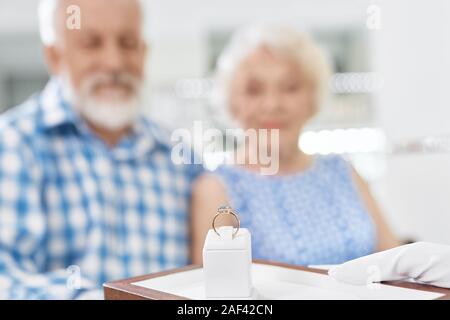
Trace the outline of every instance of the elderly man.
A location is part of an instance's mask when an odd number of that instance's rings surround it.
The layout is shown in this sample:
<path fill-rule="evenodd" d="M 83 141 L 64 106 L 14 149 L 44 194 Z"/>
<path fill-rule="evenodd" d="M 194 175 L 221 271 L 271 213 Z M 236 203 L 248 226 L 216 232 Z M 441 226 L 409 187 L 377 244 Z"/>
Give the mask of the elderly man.
<path fill-rule="evenodd" d="M 40 5 L 41 31 L 45 52 L 52 78 L 43 92 L 1 117 L 0 125 L 0 299 L 65 299 L 100 297 L 101 286 L 105 281 L 138 275 L 184 265 L 189 262 L 188 235 L 188 214 L 191 182 L 200 171 L 198 167 L 175 165 L 171 160 L 171 148 L 168 138 L 160 128 L 140 115 L 139 99 L 144 70 L 146 47 L 142 34 L 142 11 L 138 0 L 43 0 Z M 77 14 L 78 10 L 81 15 L 81 28 L 67 22 L 68 12 Z"/>

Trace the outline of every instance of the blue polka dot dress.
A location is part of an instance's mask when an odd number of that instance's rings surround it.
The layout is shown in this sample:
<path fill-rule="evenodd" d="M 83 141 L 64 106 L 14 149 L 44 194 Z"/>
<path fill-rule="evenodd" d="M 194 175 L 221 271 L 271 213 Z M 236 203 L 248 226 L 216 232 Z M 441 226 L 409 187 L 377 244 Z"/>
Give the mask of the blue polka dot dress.
<path fill-rule="evenodd" d="M 374 252 L 377 240 L 375 226 L 360 197 L 352 179 L 351 168 L 345 160 L 337 156 L 321 156 L 316 158 L 313 165 L 308 170 L 290 175 L 278 176 L 263 176 L 240 167 L 224 165 L 212 173 L 223 182 L 231 202 L 231 206 L 237 211 L 241 220 L 241 226 L 249 229 L 252 235 L 252 248 L 253 258 L 269 260 L 299 265 L 326 264 L 338 264 Z"/>

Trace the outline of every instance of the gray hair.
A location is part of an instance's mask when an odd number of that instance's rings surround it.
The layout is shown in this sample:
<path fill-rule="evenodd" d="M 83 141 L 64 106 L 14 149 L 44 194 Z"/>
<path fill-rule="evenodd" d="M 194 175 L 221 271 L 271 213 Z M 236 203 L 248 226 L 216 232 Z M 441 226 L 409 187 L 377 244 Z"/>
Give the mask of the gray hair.
<path fill-rule="evenodd" d="M 301 67 L 301 71 L 314 88 L 315 94 L 314 110 L 317 111 L 325 94 L 328 90 L 328 85 L 331 72 L 331 67 L 322 50 L 305 34 L 290 27 L 274 26 L 250 26 L 236 32 L 227 46 L 218 59 L 216 74 L 216 81 L 217 85 L 215 98 L 220 100 L 220 104 L 228 104 L 228 100 L 230 83 L 234 73 L 239 65 L 246 57 L 257 49 L 263 47 L 269 50 L 287 55 L 295 60 Z"/>
<path fill-rule="evenodd" d="M 62 0 L 40 0 L 38 8 L 39 28 L 41 40 L 44 45 L 49 46 L 54 45 L 57 39 L 56 26 L 56 18 L 57 14 L 61 1 Z M 138 1 L 142 9 L 144 7 L 144 1 L 140 0 Z"/>

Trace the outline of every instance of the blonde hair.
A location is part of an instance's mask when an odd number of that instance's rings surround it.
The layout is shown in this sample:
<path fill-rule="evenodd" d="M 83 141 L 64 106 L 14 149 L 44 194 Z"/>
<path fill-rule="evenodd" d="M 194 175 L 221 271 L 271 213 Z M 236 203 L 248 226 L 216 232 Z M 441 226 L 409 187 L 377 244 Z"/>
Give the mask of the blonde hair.
<path fill-rule="evenodd" d="M 326 92 L 328 92 L 328 87 L 331 70 L 330 64 L 326 58 L 324 52 L 305 34 L 290 27 L 282 26 L 250 26 L 237 31 L 232 37 L 230 41 L 220 56 L 218 60 L 216 72 L 216 88 L 214 96 L 215 102 L 224 105 L 228 106 L 228 102 L 230 83 L 237 68 L 244 59 L 250 54 L 261 47 L 275 52 L 284 54 L 296 61 L 301 68 L 302 74 L 312 86 L 315 92 L 314 103 L 314 113 L 318 111 Z"/>

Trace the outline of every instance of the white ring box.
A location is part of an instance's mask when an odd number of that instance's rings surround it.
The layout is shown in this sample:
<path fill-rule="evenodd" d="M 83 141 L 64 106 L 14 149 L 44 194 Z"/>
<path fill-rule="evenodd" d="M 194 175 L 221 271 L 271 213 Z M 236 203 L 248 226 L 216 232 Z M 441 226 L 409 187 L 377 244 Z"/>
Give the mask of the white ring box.
<path fill-rule="evenodd" d="M 252 259 L 251 246 L 251 234 L 246 228 L 240 228 L 235 236 L 232 235 L 237 230 L 230 226 L 224 226 L 217 229 L 220 236 L 212 229 L 208 231 L 203 248 L 203 269 L 205 281 L 205 295 L 207 299 L 252 299 L 254 295 L 251 276 Z"/>
<path fill-rule="evenodd" d="M 421 284 L 404 282 L 393 282 L 373 287 L 369 286 L 358 286 L 340 283 L 326 274 L 326 271 L 265 261 L 254 261 L 252 268 L 252 280 L 254 291 L 258 293 L 257 299 L 270 300 L 309 300 L 313 299 L 332 300 L 426 300 L 440 299 L 450 300 L 450 290 Z M 145 299 L 156 300 L 175 299 L 190 300 L 205 300 L 205 276 L 202 268 L 195 266 L 189 266 L 182 268 L 118 281 L 105 284 L 105 297 L 109 300 Z M 243 298 L 235 300 L 248 300 L 248 298 Z"/>

